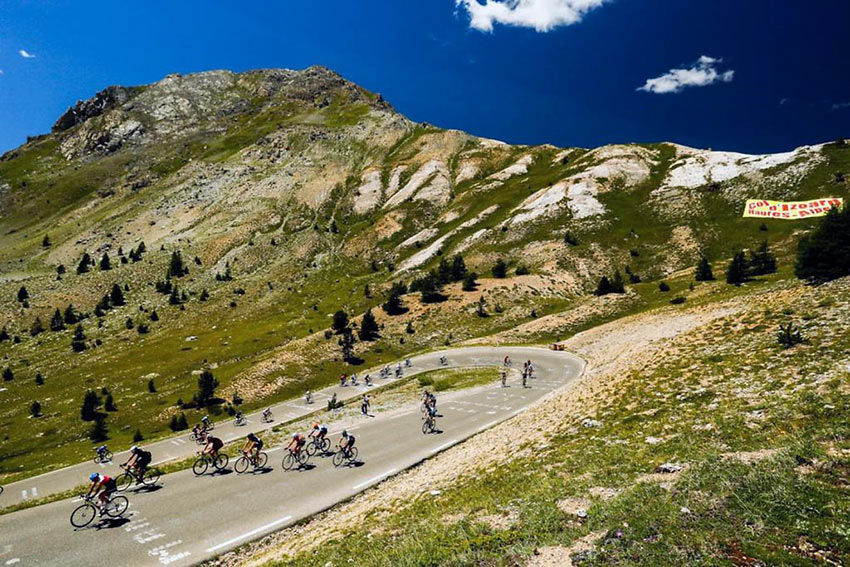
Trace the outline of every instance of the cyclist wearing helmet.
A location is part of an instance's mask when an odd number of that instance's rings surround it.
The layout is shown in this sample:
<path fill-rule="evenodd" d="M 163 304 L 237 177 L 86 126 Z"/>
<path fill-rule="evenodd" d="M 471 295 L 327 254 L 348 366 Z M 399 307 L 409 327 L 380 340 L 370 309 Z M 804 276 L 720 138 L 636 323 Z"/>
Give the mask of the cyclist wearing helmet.
<path fill-rule="evenodd" d="M 293 435 L 290 441 L 287 446 L 288 449 L 297 455 L 306 442 L 306 437 L 302 434 L 297 432 L 293 434 Z"/>
<path fill-rule="evenodd" d="M 346 456 L 350 455 L 350 451 L 355 443 L 355 439 L 354 435 L 348 433 L 347 430 L 343 430 L 342 435 L 338 443 L 338 445 Z"/>
<path fill-rule="evenodd" d="M 218 454 L 219 450 L 223 447 L 223 441 L 220 439 L 210 434 L 206 436 L 206 443 L 204 449 L 201 451 L 201 455 L 208 454 L 214 459 Z"/>
<path fill-rule="evenodd" d="M 124 464 L 125 467 L 134 467 L 138 474 L 141 478 L 152 459 L 152 456 L 150 452 L 142 449 L 139 447 L 134 445 L 130 450 L 130 456 Z"/>
<path fill-rule="evenodd" d="M 210 423 L 208 415 L 206 415 L 201 419 L 201 423 L 204 431 L 206 431 L 210 429 Z"/>
<path fill-rule="evenodd" d="M 308 436 L 315 439 L 320 442 L 327 434 L 328 430 L 326 426 L 317 422 L 313 422 L 311 431 Z"/>
<path fill-rule="evenodd" d="M 253 459 L 257 459 L 258 455 L 264 444 L 262 440 L 254 433 L 249 433 L 247 437 L 246 442 L 242 449 L 243 454 L 247 455 L 251 455 Z"/>
<path fill-rule="evenodd" d="M 100 515 L 104 515 L 105 509 L 104 505 L 106 505 L 110 497 L 117 489 L 116 481 L 111 477 L 97 473 L 92 473 L 89 477 L 91 484 L 86 497 L 96 498 L 96 504 L 100 510 Z"/>

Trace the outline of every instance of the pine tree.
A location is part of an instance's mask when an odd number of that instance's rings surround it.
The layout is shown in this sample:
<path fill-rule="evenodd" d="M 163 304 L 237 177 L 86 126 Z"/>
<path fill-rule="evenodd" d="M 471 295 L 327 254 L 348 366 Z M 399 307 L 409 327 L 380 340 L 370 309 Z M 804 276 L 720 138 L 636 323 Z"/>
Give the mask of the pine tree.
<path fill-rule="evenodd" d="M 408 334 L 414 334 L 415 330 L 413 326 L 411 321 L 408 321 L 406 326 L 405 331 Z"/>
<path fill-rule="evenodd" d="M 364 285 L 364 297 L 369 298 L 371 298 L 371 289 L 368 283 Z"/>
<path fill-rule="evenodd" d="M 152 310 L 151 314 L 150 315 L 150 320 L 154 322 L 159 321 L 159 317 L 156 310 Z"/>
<path fill-rule="evenodd" d="M 832 208 L 820 222 L 818 226 L 811 234 L 800 239 L 795 266 L 795 275 L 799 278 L 814 283 L 821 283 L 842 277 L 850 274 L 850 205 L 845 205 L 842 209 Z"/>
<path fill-rule="evenodd" d="M 106 397 L 104 403 L 104 409 L 108 412 L 113 412 L 117 411 L 113 396 L 110 392 Z"/>
<path fill-rule="evenodd" d="M 100 314 L 96 311 L 95 313 L 102 317 L 104 312 L 110 310 L 112 306 L 110 297 L 108 294 L 103 296 L 96 306 L 96 308 L 100 310 Z"/>
<path fill-rule="evenodd" d="M 492 274 L 494 278 L 505 278 L 507 274 L 507 266 L 503 260 L 500 257 L 496 262 L 492 269 Z"/>
<path fill-rule="evenodd" d="M 219 383 L 212 373 L 208 370 L 204 370 L 198 378 L 198 390 L 195 395 L 194 399 L 198 405 L 202 407 L 208 405 L 213 398 L 215 393 L 215 389 L 219 386 Z"/>
<path fill-rule="evenodd" d="M 64 265 L 60 264 L 59 264 L 56 269 L 58 277 L 59 276 L 61 276 L 65 274 L 66 273 L 66 269 Z"/>
<path fill-rule="evenodd" d="M 732 261 L 728 267 L 726 273 L 726 282 L 730 284 L 739 285 L 747 280 L 748 267 L 747 261 L 743 251 L 739 251 L 734 256 Z"/>
<path fill-rule="evenodd" d="M 177 285 L 175 284 L 172 289 L 171 293 L 169 297 L 169 305 L 180 305 L 181 301 Z"/>
<path fill-rule="evenodd" d="M 445 257 L 441 257 L 437 269 L 437 273 L 438 281 L 442 284 L 446 284 L 452 282 L 452 270 L 451 266 L 448 261 Z"/>
<path fill-rule="evenodd" d="M 398 315 L 403 313 L 407 310 L 403 303 L 400 290 L 394 285 L 391 289 L 386 302 L 382 303 L 382 309 L 389 315 Z"/>
<path fill-rule="evenodd" d="M 202 303 L 208 300 L 210 296 L 206 288 L 204 288 L 201 293 L 199 299 Z"/>
<path fill-rule="evenodd" d="M 519 265 L 515 270 L 515 275 L 519 276 L 526 275 L 530 273 L 530 271 L 528 267 L 524 265 Z"/>
<path fill-rule="evenodd" d="M 350 328 L 346 328 L 342 334 L 338 342 L 341 348 L 343 360 L 347 362 L 352 361 L 353 357 L 355 340 L 354 336 Z"/>
<path fill-rule="evenodd" d="M 755 276 L 773 273 L 777 272 L 777 261 L 775 256 L 770 250 L 767 241 L 763 241 L 759 247 L 755 252 L 751 252 L 749 264 L 750 274 Z"/>
<path fill-rule="evenodd" d="M 65 325 L 70 325 L 78 323 L 80 320 L 80 316 L 75 310 L 72 304 L 69 304 L 65 310 L 64 309 L 63 318 Z"/>
<path fill-rule="evenodd" d="M 127 317 L 125 321 L 125 325 L 126 329 L 130 330 L 134 328 L 136 326 L 135 325 L 132 318 L 128 317 Z"/>
<path fill-rule="evenodd" d="M 183 261 L 180 251 L 173 251 L 171 257 L 168 272 L 168 276 L 173 277 L 180 278 L 187 274 L 188 270 Z"/>
<path fill-rule="evenodd" d="M 595 293 L 598 296 L 603 296 L 611 293 L 612 289 L 611 284 L 609 280 L 606 276 L 602 276 L 597 286 Z"/>
<path fill-rule="evenodd" d="M 169 428 L 174 432 L 180 431 L 179 426 L 179 421 L 177 416 L 173 415 L 169 423 Z"/>
<path fill-rule="evenodd" d="M 462 290 L 467 292 L 476 290 L 478 285 L 477 280 L 477 274 L 474 272 L 469 272 L 464 276 L 462 286 Z"/>
<path fill-rule="evenodd" d="M 116 282 L 112 287 L 109 298 L 112 305 L 117 306 L 121 306 L 125 305 L 125 300 L 124 295 L 120 286 Z"/>
<path fill-rule="evenodd" d="M 619 270 L 617 270 L 614 275 L 611 281 L 611 292 L 619 294 L 625 293 L 624 282 L 621 274 Z"/>
<path fill-rule="evenodd" d="M 138 333 L 141 334 L 145 334 L 149 333 L 150 329 L 150 328 L 147 324 L 141 323 L 136 327 Z"/>
<path fill-rule="evenodd" d="M 148 391 L 151 393 L 155 393 L 157 392 L 154 381 L 153 379 L 149 379 L 148 386 Z"/>
<path fill-rule="evenodd" d="M 51 318 L 50 325 L 50 331 L 56 332 L 65 330 L 65 325 L 63 317 L 58 307 Z"/>
<path fill-rule="evenodd" d="M 14 380 L 14 372 L 8 367 L 7 367 L 3 370 L 2 375 L 3 379 L 5 382 L 9 382 Z"/>
<path fill-rule="evenodd" d="M 94 390 L 89 390 L 85 393 L 81 408 L 81 419 L 84 421 L 93 421 L 98 415 L 97 409 L 102 403 L 100 398 Z"/>
<path fill-rule="evenodd" d="M 365 312 L 361 322 L 359 333 L 359 337 L 361 341 L 373 341 L 379 337 L 379 328 L 374 316 L 369 308 Z"/>
<path fill-rule="evenodd" d="M 189 427 L 187 418 L 183 412 L 182 411 L 177 421 L 178 429 L 179 430 L 185 430 Z"/>
<path fill-rule="evenodd" d="M 30 334 L 34 337 L 40 334 L 45 330 L 39 316 L 38 318 L 37 316 L 30 329 Z"/>
<path fill-rule="evenodd" d="M 106 418 L 104 415 L 98 414 L 89 432 L 89 439 L 95 442 L 101 442 L 108 439 L 108 428 L 106 424 Z"/>
<path fill-rule="evenodd" d="M 332 328 L 336 334 L 340 334 L 346 329 L 348 328 L 349 320 L 348 316 L 344 310 L 339 310 L 334 314 L 333 319 Z"/>
<path fill-rule="evenodd" d="M 462 256 L 458 254 L 452 258 L 451 269 L 451 280 L 456 282 L 464 279 L 467 274 L 467 268 L 464 260 Z"/>
<path fill-rule="evenodd" d="M 81 325 L 79 323 L 75 328 L 71 344 L 72 349 L 76 352 L 81 352 L 86 350 L 86 336 Z"/>
<path fill-rule="evenodd" d="M 35 384 L 40 386 L 44 384 L 44 380 L 43 376 L 41 372 L 37 372 L 35 376 Z"/>
<path fill-rule="evenodd" d="M 144 440 L 144 437 L 141 432 L 140 429 L 137 429 L 133 436 L 133 443 L 138 443 Z"/>
<path fill-rule="evenodd" d="M 45 234 L 42 241 L 42 246 L 45 248 L 49 248 L 52 244 L 48 234 Z"/>
<path fill-rule="evenodd" d="M 41 415 L 42 405 L 37 401 L 33 401 L 30 407 L 30 414 L 33 418 L 37 418 Z"/>
<path fill-rule="evenodd" d="M 10 336 L 5 325 L 0 330 L 0 342 L 2 342 L 10 340 Z"/>
<path fill-rule="evenodd" d="M 111 261 L 107 252 L 105 252 L 101 258 L 99 265 L 101 271 L 107 271 L 112 269 Z"/>
<path fill-rule="evenodd" d="M 27 290 L 23 285 L 19 290 L 17 294 L 17 301 L 21 303 L 22 303 L 29 299 L 30 296 Z"/>
<path fill-rule="evenodd" d="M 706 256 L 701 256 L 695 271 L 695 281 L 713 281 L 715 278 L 713 274 L 712 268 Z"/>
<path fill-rule="evenodd" d="M 665 281 L 661 281 L 658 286 L 660 291 L 662 292 L 666 292 L 670 291 L 670 287 L 669 286 Z"/>
<path fill-rule="evenodd" d="M 82 257 L 78 265 L 76 270 L 77 274 L 88 273 L 90 265 L 92 261 L 90 256 L 86 251 Z"/>

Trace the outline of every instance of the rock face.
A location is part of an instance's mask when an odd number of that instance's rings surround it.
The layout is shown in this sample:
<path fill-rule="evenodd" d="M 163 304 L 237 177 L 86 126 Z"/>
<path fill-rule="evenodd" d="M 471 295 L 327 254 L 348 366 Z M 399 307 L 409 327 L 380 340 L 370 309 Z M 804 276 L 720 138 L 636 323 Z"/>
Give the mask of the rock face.
<path fill-rule="evenodd" d="M 110 86 L 96 94 L 93 98 L 83 101 L 79 101 L 62 115 L 53 126 L 51 131 L 55 133 L 67 130 L 107 111 L 128 101 L 135 93 L 137 89 L 127 88 L 119 86 Z"/>

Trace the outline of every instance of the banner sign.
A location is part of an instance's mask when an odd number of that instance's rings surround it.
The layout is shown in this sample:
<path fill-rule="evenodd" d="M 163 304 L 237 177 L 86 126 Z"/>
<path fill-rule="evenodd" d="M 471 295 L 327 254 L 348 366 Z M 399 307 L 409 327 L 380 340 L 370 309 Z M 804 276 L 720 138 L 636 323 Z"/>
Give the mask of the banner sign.
<path fill-rule="evenodd" d="M 807 201 L 797 201 L 787 202 L 755 199 L 747 200 L 743 217 L 753 217 L 787 219 L 800 219 L 823 216 L 833 207 L 842 208 L 844 199 L 832 197 Z"/>

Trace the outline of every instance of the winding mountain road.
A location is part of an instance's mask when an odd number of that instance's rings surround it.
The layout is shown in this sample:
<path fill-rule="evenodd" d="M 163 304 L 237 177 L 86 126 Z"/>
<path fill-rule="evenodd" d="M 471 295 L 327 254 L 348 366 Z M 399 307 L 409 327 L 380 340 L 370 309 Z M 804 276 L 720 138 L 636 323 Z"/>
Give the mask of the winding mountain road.
<path fill-rule="evenodd" d="M 471 347 L 428 353 L 411 358 L 412 366 L 405 369 L 405 376 L 447 367 L 499 366 L 508 354 L 517 366 L 530 359 L 534 363 L 535 376 L 524 389 L 517 378 L 509 380 L 507 388 L 501 388 L 499 382 L 438 396 L 438 432 L 424 436 L 418 403 L 347 428 L 356 435 L 360 461 L 354 466 L 333 467 L 330 456 L 314 456 L 302 470 L 282 471 L 281 460 L 285 452 L 278 447 L 267 448 L 269 469 L 240 475 L 230 471 L 197 477 L 189 470 L 166 475 L 154 489 L 126 493 L 132 503 L 122 519 L 97 521 L 87 528 L 74 530 L 68 518 L 77 503 L 69 499 L 0 516 L 0 565 L 92 565 L 102 561 L 124 565 L 191 565 L 319 512 L 518 413 L 582 374 L 584 362 L 572 354 L 531 347 Z M 0 507 L 25 497 L 22 491 L 36 488 L 38 496 L 80 485 L 97 465 L 81 464 L 7 486 Z M 306 415 L 325 405 L 325 399 L 336 392 L 339 399 L 352 399 L 368 389 L 364 387 L 336 387 L 317 392 L 315 404 L 288 402 L 272 407 L 277 422 Z M 184 435 L 145 446 L 153 452 L 155 461 L 192 456 L 199 448 Z M 244 436 L 248 430 L 260 431 L 276 424 L 261 424 L 260 414 L 251 414 L 248 428 L 236 428 L 230 423 L 217 424 L 216 433 L 225 441 Z M 446 355 L 449 364 L 440 366 L 439 356 Z M 103 470 L 115 474 L 114 465 L 106 465 Z M 332 442 L 336 442 L 339 431 L 331 430 Z"/>

